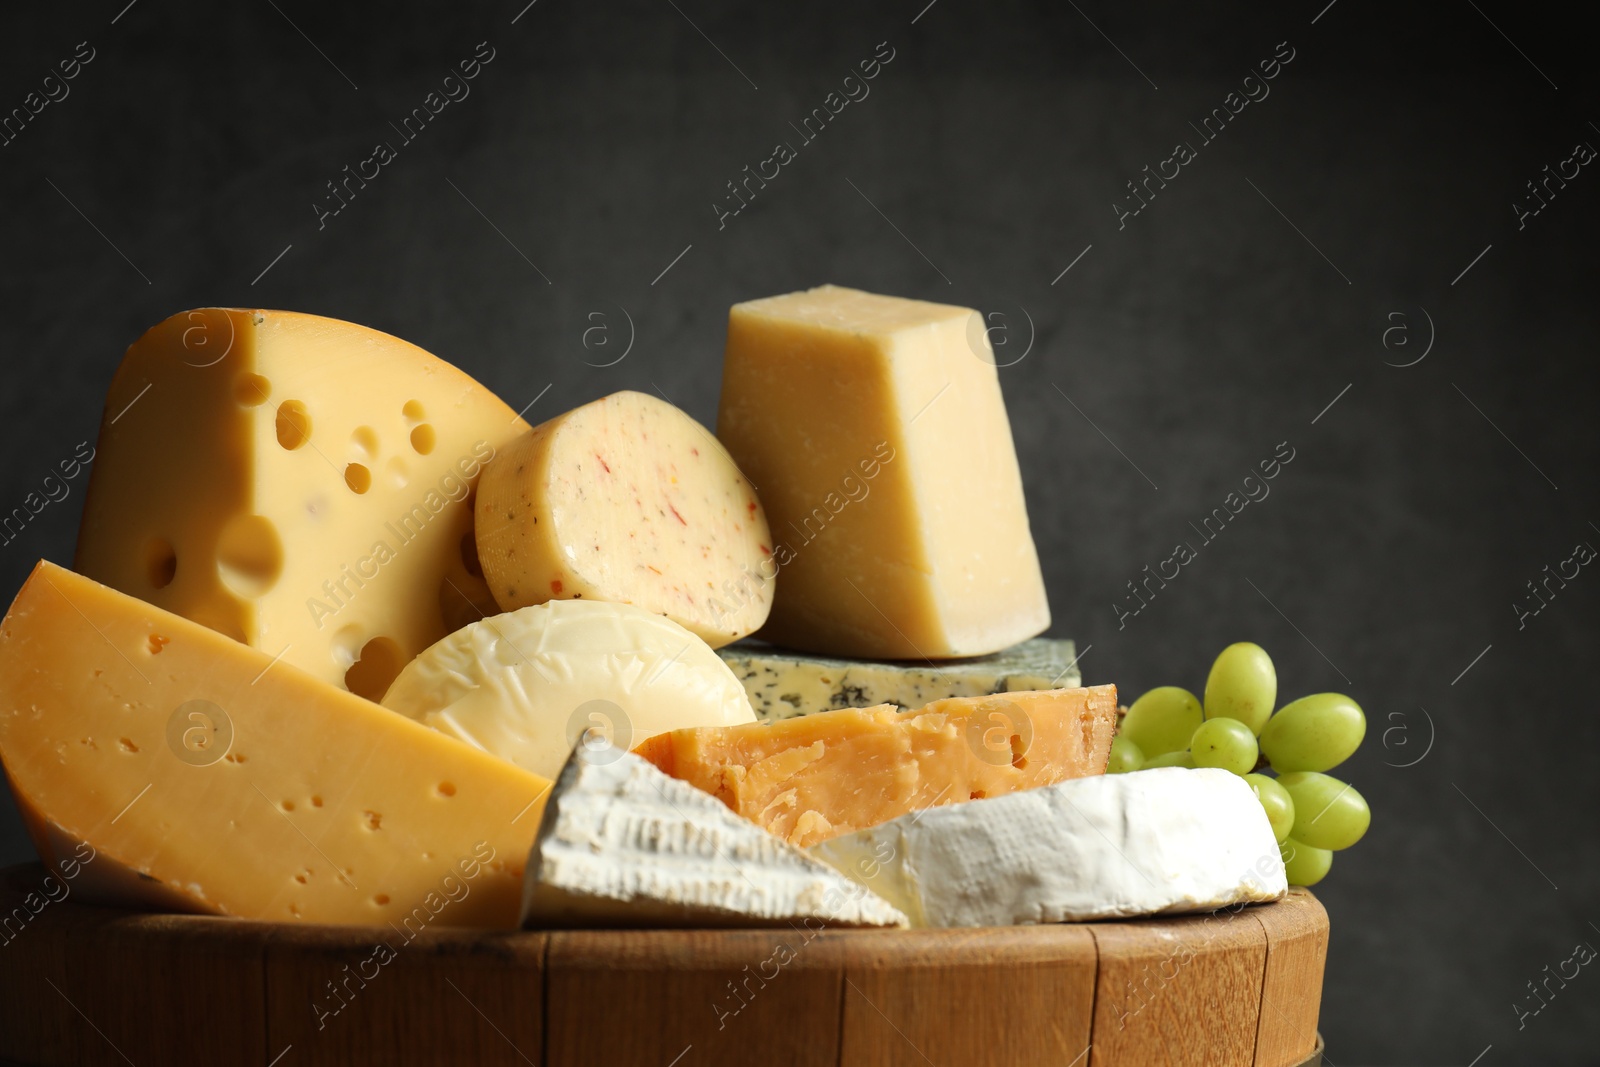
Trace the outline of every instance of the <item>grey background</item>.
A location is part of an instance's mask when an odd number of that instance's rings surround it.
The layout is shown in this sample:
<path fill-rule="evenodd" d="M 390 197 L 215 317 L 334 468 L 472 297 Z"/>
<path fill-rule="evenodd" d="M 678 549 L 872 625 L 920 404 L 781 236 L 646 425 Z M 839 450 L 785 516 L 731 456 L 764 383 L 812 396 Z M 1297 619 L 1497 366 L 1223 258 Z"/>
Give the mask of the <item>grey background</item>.
<path fill-rule="evenodd" d="M 1407 11 L 1360 0 L 1272 5 L 895 3 L 742 7 L 719 0 L 593 5 L 547 0 L 486 4 L 315 5 L 299 0 L 217 6 L 117 0 L 10 11 L 0 41 L 0 108 L 8 112 L 85 38 L 97 56 L 0 156 L 1 507 L 14 507 L 97 426 L 105 388 L 123 349 L 153 322 L 191 305 L 258 305 L 323 313 L 391 331 L 456 362 L 519 408 L 535 421 L 618 388 L 657 392 L 713 423 L 727 305 L 827 281 L 998 311 L 1016 364 L 1002 373 L 1055 615 L 1052 633 L 1078 639 L 1086 681 L 1118 683 L 1128 699 L 1159 683 L 1201 688 L 1211 658 L 1228 641 L 1256 639 L 1276 657 L 1284 697 L 1338 688 L 1365 705 L 1368 743 L 1344 770 L 1374 807 L 1375 827 L 1317 890 L 1334 922 L 1322 1019 L 1333 1063 L 1594 1063 L 1600 977 L 1585 971 L 1519 1029 L 1513 1004 L 1583 941 L 1600 947 L 1593 660 L 1600 578 L 1588 567 L 1520 630 L 1513 602 L 1584 540 L 1596 546 L 1594 246 L 1600 177 L 1585 170 L 1519 231 L 1511 203 L 1580 139 L 1600 144 L 1591 61 L 1571 24 L 1497 0 Z M 310 205 L 484 39 L 497 51 L 465 100 L 451 105 L 323 230 Z M 719 231 L 712 203 L 885 40 L 895 60 L 748 208 Z M 1248 474 L 1284 440 L 1296 450 L 1265 501 L 1250 506 L 1139 614 L 1120 621 L 1113 605 Z M 38 556 L 69 563 L 84 480 L 0 550 L 0 588 L 13 591 Z M 1190 129 L 1283 40 L 1297 57 L 1209 146 Z M 1183 139 L 1200 157 L 1120 231 L 1111 204 Z M 0 815 L 0 862 L 31 857 L 10 805 Z"/>

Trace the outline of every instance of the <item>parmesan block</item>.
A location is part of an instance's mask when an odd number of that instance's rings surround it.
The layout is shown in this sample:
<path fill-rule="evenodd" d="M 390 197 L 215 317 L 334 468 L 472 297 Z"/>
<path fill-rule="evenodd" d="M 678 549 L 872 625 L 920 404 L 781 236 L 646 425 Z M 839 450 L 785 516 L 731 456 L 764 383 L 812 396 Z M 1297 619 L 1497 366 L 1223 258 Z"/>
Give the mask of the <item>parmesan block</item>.
<path fill-rule="evenodd" d="M 730 312 L 717 434 L 763 497 L 781 581 L 762 639 L 810 652 L 867 659 L 933 659 L 991 654 L 1046 630 L 1050 616 L 997 372 L 982 320 L 973 310 L 828 287 L 737 304 Z"/>
<path fill-rule="evenodd" d="M 634 606 L 582 600 L 562 600 L 520 609 L 473 623 L 430 647 L 404 668 L 383 699 L 384 706 L 532 772 L 553 778 L 561 769 L 578 738 L 591 726 L 604 730 L 610 742 L 625 748 L 656 733 L 684 727 L 737 725 L 756 721 L 748 701 L 734 674 L 701 639 L 669 619 Z"/>
<path fill-rule="evenodd" d="M 558 599 L 588 599 L 630 604 L 672 619 L 716 648 L 754 631 L 768 616 L 775 579 L 767 520 L 753 489 L 720 443 L 683 411 L 649 395 L 624 390 L 545 422 L 515 442 L 485 471 L 476 502 L 478 555 L 496 601 L 505 611 Z"/>
<path fill-rule="evenodd" d="M 1034 638 L 993 655 L 963 660 L 929 663 L 850 660 L 807 654 L 754 642 L 740 642 L 717 651 L 741 681 L 758 718 L 766 722 L 819 711 L 887 704 L 913 709 L 945 697 L 990 695 L 1008 692 L 1078 687 L 1082 684 L 1073 641 Z"/>
<path fill-rule="evenodd" d="M 1222 769 L 1164 768 L 1076 780 L 999 798 L 952 805 L 827 841 L 810 851 L 906 913 L 914 927 L 962 927 L 1082 921 L 1218 909 L 1230 905 L 1278 900 L 1288 892 L 1279 848 L 1262 807 L 1245 780 Z"/>
<path fill-rule="evenodd" d="M 41 561 L 0 624 L 0 759 L 40 855 L 54 870 L 89 857 L 74 885 L 86 898 L 271 921 L 392 925 L 407 932 L 431 925 L 508 928 L 517 926 L 523 866 L 551 783 L 403 718 L 215 631 Z"/>
<path fill-rule="evenodd" d="M 526 927 L 579 926 L 671 926 L 704 927 L 777 926 L 811 918 L 843 926 L 904 926 L 905 917 L 872 893 L 732 812 L 705 793 L 665 775 L 644 760 L 589 737 L 583 738 L 557 779 L 526 868 L 523 919 Z"/>
<path fill-rule="evenodd" d="M 685 729 L 651 738 L 635 750 L 665 772 L 712 794 L 733 810 L 801 848 L 878 824 L 918 809 L 1032 789 L 1071 778 L 1104 774 L 1117 717 L 1115 686 L 939 700 L 911 713 L 890 706 L 822 712 L 772 723 L 714 729 Z"/>
<path fill-rule="evenodd" d="M 476 564 L 469 498 L 482 465 L 528 428 L 515 412 L 467 375 L 408 342 L 348 322 L 287 312 L 208 308 L 179 314 L 152 328 L 128 350 L 110 386 L 78 542 L 76 569 L 90 577 L 217 630 L 326 681 L 376 701 L 405 662 L 442 636 L 496 608 Z"/>

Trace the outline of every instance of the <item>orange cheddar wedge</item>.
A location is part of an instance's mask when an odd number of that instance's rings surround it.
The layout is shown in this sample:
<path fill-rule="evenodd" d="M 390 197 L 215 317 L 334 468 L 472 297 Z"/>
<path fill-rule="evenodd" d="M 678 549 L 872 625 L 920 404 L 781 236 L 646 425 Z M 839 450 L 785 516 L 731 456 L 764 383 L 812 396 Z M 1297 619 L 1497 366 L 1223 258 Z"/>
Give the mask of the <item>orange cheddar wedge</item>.
<path fill-rule="evenodd" d="M 771 723 L 676 730 L 647 740 L 635 750 L 665 772 L 720 798 L 728 807 L 801 848 L 875 825 L 922 808 L 1012 793 L 1105 772 L 1118 709 L 1114 685 L 1101 686 L 943 699 L 917 710 L 902 712 L 889 705 L 822 712 Z"/>

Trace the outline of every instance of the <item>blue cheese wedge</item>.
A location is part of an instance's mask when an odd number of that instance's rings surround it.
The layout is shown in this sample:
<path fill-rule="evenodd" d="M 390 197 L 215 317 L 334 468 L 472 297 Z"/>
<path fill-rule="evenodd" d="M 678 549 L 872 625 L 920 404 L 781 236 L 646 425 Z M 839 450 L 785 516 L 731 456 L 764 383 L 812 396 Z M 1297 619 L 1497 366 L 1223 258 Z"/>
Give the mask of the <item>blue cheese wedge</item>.
<path fill-rule="evenodd" d="M 988 656 L 937 662 L 904 662 L 849 660 L 807 654 L 756 642 L 741 642 L 717 650 L 741 682 L 759 720 L 773 721 L 821 711 L 889 704 L 918 709 L 935 700 L 951 697 L 982 696 L 1006 692 L 1076 688 L 1082 684 L 1073 641 L 1035 638 Z"/>
<path fill-rule="evenodd" d="M 582 739 L 555 782 L 526 867 L 522 918 L 524 927 L 612 926 L 751 927 L 786 925 L 800 920 L 820 920 L 825 926 L 906 926 L 906 917 L 875 894 L 731 810 L 711 795 L 665 774 L 643 758 L 605 744 L 595 730 Z"/>
<path fill-rule="evenodd" d="M 815 845 L 808 851 L 879 895 L 908 916 L 913 927 L 966 927 L 1078 921 L 1209 910 L 1240 903 L 1277 900 L 1287 892 L 1286 870 L 1265 812 L 1244 779 L 1220 769 L 1160 768 L 1123 774 L 1086 777 L 1001 797 L 933 807 Z"/>

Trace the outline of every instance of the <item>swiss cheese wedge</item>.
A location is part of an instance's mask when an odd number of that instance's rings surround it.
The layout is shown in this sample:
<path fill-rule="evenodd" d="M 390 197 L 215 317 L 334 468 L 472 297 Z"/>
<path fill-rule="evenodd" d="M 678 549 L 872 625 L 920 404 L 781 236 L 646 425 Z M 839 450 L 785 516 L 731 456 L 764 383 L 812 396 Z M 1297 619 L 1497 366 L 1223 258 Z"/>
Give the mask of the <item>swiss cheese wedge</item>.
<path fill-rule="evenodd" d="M 516 927 L 523 867 L 551 783 L 324 682 L 218 632 L 41 561 L 0 624 L 0 757 L 42 857 L 55 868 L 70 851 L 84 866 L 75 885 L 89 895 L 263 920 L 369 924 Z"/>
<path fill-rule="evenodd" d="M 939 700 L 917 711 L 901 712 L 890 706 L 822 712 L 775 722 L 731 727 L 684 729 L 652 737 L 635 750 L 660 769 L 721 799 L 728 807 L 800 847 L 870 827 L 921 808 L 1007 794 L 1105 772 L 1118 710 L 1114 685 L 1087 688 L 1048 690 Z"/>
<path fill-rule="evenodd" d="M 497 610 L 480 571 L 474 545 L 471 492 L 486 462 L 529 427 L 513 409 L 462 371 L 412 344 L 358 324 L 293 312 L 208 308 L 173 315 L 131 345 L 109 388 L 74 566 L 81 573 L 236 638 L 322 679 L 376 701 L 407 661 L 448 633 Z"/>

